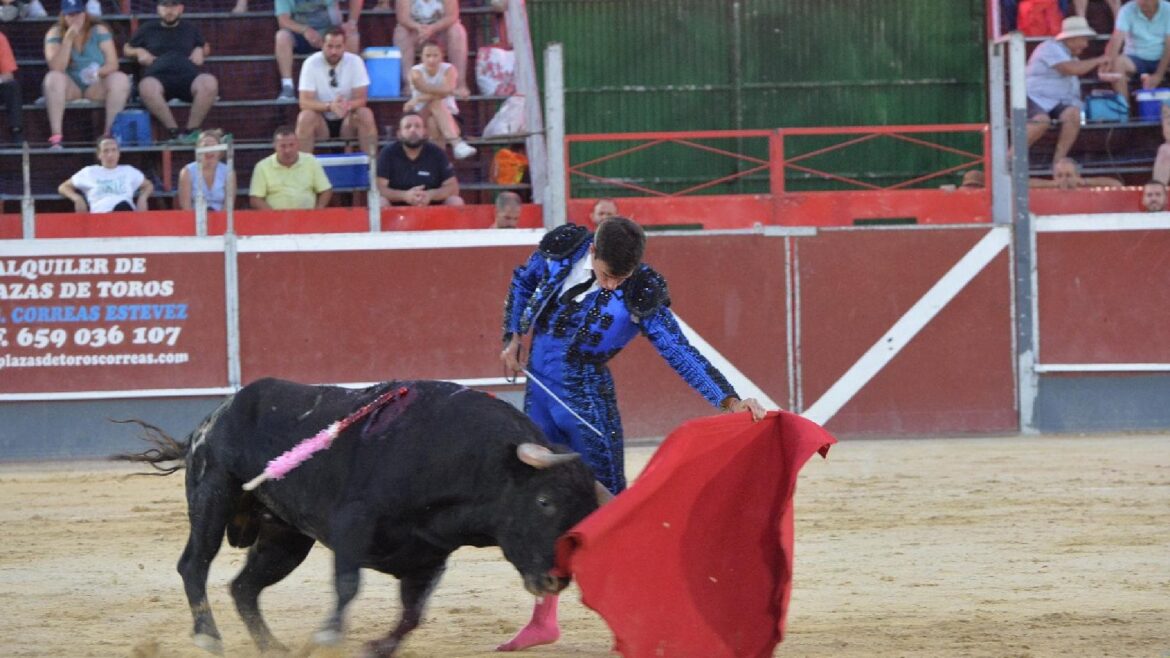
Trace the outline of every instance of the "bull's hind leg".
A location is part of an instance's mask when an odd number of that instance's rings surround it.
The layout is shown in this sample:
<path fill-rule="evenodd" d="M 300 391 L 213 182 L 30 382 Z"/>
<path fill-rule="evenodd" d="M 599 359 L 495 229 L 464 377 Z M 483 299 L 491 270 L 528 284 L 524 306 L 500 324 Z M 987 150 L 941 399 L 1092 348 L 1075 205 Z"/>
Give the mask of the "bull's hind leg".
<path fill-rule="evenodd" d="M 282 580 L 304 561 L 316 541 L 278 520 L 266 519 L 262 524 L 256 543 L 251 546 L 244 566 L 231 585 L 231 592 L 237 608 L 258 648 L 263 652 L 288 650 L 275 639 L 263 618 L 258 603 L 259 594 L 265 588 Z"/>
<path fill-rule="evenodd" d="M 446 568 L 444 563 L 433 569 L 416 572 L 402 577 L 400 583 L 400 594 L 402 605 L 402 613 L 399 623 L 393 631 L 384 637 L 366 644 L 367 655 L 383 658 L 392 656 L 406 636 L 420 625 L 427 603 Z"/>
<path fill-rule="evenodd" d="M 222 640 L 207 600 L 206 589 L 209 568 L 221 545 L 232 503 L 229 492 L 239 491 L 239 485 L 231 482 L 227 474 L 212 467 L 204 468 L 205 464 L 188 465 L 187 474 L 188 512 L 190 527 L 189 538 L 178 565 L 194 620 L 193 640 L 197 646 L 217 654 L 223 654 Z"/>

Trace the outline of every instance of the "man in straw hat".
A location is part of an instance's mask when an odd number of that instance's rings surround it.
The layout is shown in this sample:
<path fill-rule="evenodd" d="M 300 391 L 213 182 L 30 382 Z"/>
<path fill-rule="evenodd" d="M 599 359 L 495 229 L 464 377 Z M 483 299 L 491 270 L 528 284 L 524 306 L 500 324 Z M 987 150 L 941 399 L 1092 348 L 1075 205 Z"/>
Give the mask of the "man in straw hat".
<path fill-rule="evenodd" d="M 1102 71 L 1117 74 L 1112 86 L 1116 92 L 1128 99 L 1129 79 L 1140 75 L 1143 89 L 1161 88 L 1170 60 L 1170 48 L 1166 47 L 1170 34 L 1170 4 L 1163 0 L 1135 0 L 1122 6 L 1116 15 L 1115 27 L 1105 51 L 1108 61 Z"/>
<path fill-rule="evenodd" d="M 1027 63 L 1026 76 L 1028 124 L 1027 139 L 1029 147 L 1042 137 L 1053 121 L 1059 121 L 1060 129 L 1053 158 L 1054 163 L 1067 156 L 1079 133 L 1081 120 L 1081 99 L 1079 77 L 1106 63 L 1106 55 L 1084 60 L 1077 58 L 1086 49 L 1090 38 L 1097 35 L 1083 17 L 1073 16 L 1064 19 L 1061 33 L 1043 42 L 1034 50 Z"/>

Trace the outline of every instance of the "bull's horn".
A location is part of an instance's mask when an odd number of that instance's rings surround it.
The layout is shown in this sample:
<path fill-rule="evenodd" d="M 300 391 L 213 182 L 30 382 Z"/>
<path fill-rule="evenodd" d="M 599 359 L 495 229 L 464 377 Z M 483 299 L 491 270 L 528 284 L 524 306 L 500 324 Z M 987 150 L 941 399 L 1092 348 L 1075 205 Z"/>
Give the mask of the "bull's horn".
<path fill-rule="evenodd" d="M 516 452 L 519 459 L 527 465 L 542 469 L 577 459 L 581 456 L 577 453 L 558 454 L 553 452 L 546 447 L 535 443 L 523 443 L 518 446 Z"/>
<path fill-rule="evenodd" d="M 600 506 L 604 505 L 612 500 L 615 496 L 604 486 L 599 482 L 595 480 L 595 493 L 599 507 Z"/>

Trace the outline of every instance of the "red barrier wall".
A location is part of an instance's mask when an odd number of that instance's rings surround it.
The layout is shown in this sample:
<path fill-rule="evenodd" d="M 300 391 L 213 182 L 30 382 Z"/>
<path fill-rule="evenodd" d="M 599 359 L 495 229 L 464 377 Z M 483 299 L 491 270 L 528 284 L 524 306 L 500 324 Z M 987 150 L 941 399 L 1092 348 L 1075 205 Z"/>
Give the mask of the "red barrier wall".
<path fill-rule="evenodd" d="M 1170 230 L 1144 231 L 1045 233 L 1038 234 L 1039 357 L 1042 363 L 1170 363 Z"/>
<path fill-rule="evenodd" d="M 830 430 L 847 434 L 923 434 L 1014 431 L 1016 424 L 1008 253 L 1006 249 L 964 289 L 826 425 Z M 988 231 L 984 227 L 967 230 L 913 230 L 820 232 L 816 237 L 797 239 L 798 270 L 800 279 L 801 356 L 804 408 L 809 407 L 872 346 Z"/>
<path fill-rule="evenodd" d="M 245 381 L 268 375 L 315 382 L 359 382 L 398 378 L 470 378 L 503 377 L 503 368 L 499 361 L 503 301 L 512 270 L 532 252 L 526 247 L 334 252 L 250 253 L 240 255 L 240 287 L 242 339 L 242 374 Z"/>
<path fill-rule="evenodd" d="M 530 255 L 538 234 L 495 231 L 483 235 L 506 238 L 496 246 L 467 246 L 467 234 L 338 235 L 312 239 L 259 237 L 240 242 L 239 277 L 242 379 L 276 375 L 312 382 L 359 382 L 395 378 L 486 379 L 504 375 L 498 360 L 503 299 L 512 270 Z M 987 227 L 823 230 L 800 238 L 734 234 L 651 235 L 646 259 L 669 279 L 675 313 L 777 403 L 786 407 L 799 392 L 803 410 L 811 406 L 991 229 Z M 221 387 L 227 384 L 223 254 L 180 250 L 191 241 L 103 241 L 86 255 L 87 241 L 1 242 L 0 359 L 25 359 L 67 350 L 74 355 L 183 352 L 190 358 L 176 364 L 71 367 L 8 365 L 0 376 L 0 394 Z M 1016 430 L 1009 250 L 1004 248 L 826 424 L 842 435 L 923 435 L 1008 432 Z M 1170 248 L 1170 230 L 1039 233 L 1041 359 L 1049 363 L 1170 362 L 1170 290 L 1163 265 Z M 687 418 L 714 412 L 657 357 L 648 342 L 638 339 L 613 362 L 624 420 L 630 437 L 661 435 Z M 107 259 L 106 273 L 44 275 L 55 292 L 30 298 L 23 287 L 22 260 L 83 257 Z M 97 281 L 173 282 L 170 294 L 99 297 Z M 29 310 L 92 304 L 100 319 L 28 321 Z M 125 305 L 152 309 L 183 304 L 183 318 L 135 319 L 106 315 Z M 86 281 L 95 289 L 88 298 L 61 294 L 62 284 Z M 117 324 L 123 339 L 114 349 L 92 336 Z M 116 258 L 144 258 L 138 270 L 117 273 Z M 174 346 L 149 341 L 176 327 Z M 38 328 L 52 345 L 35 345 Z M 790 345 L 799 370 L 789 374 Z M 791 321 L 798 322 L 798 335 L 787 334 Z"/>

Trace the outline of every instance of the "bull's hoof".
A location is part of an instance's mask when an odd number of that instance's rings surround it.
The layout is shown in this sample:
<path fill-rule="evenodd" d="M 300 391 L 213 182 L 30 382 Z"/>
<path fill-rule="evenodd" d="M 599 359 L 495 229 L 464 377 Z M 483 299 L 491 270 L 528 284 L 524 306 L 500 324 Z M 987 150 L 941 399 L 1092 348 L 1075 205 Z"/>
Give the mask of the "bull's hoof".
<path fill-rule="evenodd" d="M 343 636 L 341 632 L 331 629 L 322 629 L 313 634 L 313 642 L 319 646 L 328 647 L 336 646 L 342 642 Z"/>
<path fill-rule="evenodd" d="M 223 644 L 221 639 L 204 633 L 198 633 L 193 636 L 193 643 L 198 647 L 213 654 L 222 656 L 224 652 Z"/>
<path fill-rule="evenodd" d="M 391 658 L 396 651 L 400 643 L 399 639 L 387 638 L 366 642 L 362 656 L 364 658 Z"/>

